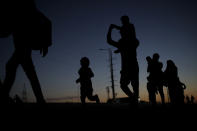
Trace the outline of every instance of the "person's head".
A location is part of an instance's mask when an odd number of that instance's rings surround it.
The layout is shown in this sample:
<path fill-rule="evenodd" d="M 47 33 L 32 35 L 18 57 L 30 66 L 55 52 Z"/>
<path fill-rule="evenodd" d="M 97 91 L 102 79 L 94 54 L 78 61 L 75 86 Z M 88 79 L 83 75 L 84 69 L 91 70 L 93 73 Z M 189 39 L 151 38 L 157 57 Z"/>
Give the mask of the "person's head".
<path fill-rule="evenodd" d="M 147 56 L 146 59 L 148 63 L 150 63 L 152 59 L 151 58 L 150 56 Z"/>
<path fill-rule="evenodd" d="M 131 23 L 129 21 L 129 17 L 125 15 L 126 16 L 122 16 L 121 19 L 121 21 L 123 25 Z"/>
<path fill-rule="evenodd" d="M 160 54 L 157 53 L 153 54 L 153 59 L 154 61 L 158 61 L 160 56 L 158 55 Z"/>
<path fill-rule="evenodd" d="M 174 63 L 172 60 L 171 60 L 167 60 L 167 66 L 171 67 L 176 65 Z"/>
<path fill-rule="evenodd" d="M 82 59 L 81 57 L 80 63 L 82 67 L 89 67 L 89 63 L 90 63 L 88 58 L 87 57 L 83 57 Z"/>
<path fill-rule="evenodd" d="M 167 69 L 172 70 L 177 70 L 177 68 L 175 64 L 172 60 L 167 60 Z"/>

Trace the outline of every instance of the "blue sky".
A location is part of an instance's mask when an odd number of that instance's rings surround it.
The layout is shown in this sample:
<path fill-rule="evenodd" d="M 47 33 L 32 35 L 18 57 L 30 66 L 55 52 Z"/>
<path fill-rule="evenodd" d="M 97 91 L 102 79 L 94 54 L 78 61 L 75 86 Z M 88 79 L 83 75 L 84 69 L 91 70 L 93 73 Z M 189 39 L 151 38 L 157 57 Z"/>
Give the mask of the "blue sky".
<path fill-rule="evenodd" d="M 52 21 L 53 29 L 53 44 L 49 49 L 49 53 L 44 59 L 40 56 L 38 51 L 34 51 L 32 55 L 34 63 L 42 88 L 45 98 L 55 98 L 71 96 L 79 96 L 79 86 L 74 82 L 78 77 L 77 73 L 80 66 L 80 58 L 84 56 L 89 57 L 91 63 L 90 66 L 96 76 L 92 79 L 93 83 L 94 93 L 96 93 L 105 101 L 107 96 L 105 87 L 110 86 L 110 78 L 108 58 L 108 53 L 103 51 L 99 51 L 100 48 L 109 48 L 116 49 L 106 44 L 106 36 L 109 25 L 113 23 L 113 24 L 121 25 L 120 20 L 121 15 L 128 15 L 135 26 L 137 37 L 140 41 L 140 45 L 137 50 L 137 54 L 140 70 L 140 95 L 141 99 L 147 100 L 148 96 L 146 88 L 146 78 L 148 74 L 146 73 L 147 64 L 145 59 L 148 55 L 152 56 L 155 52 L 159 53 L 161 57 L 160 61 L 164 64 L 163 70 L 165 70 L 167 60 L 172 59 L 178 67 L 179 77 L 187 86 L 186 94 L 197 96 L 196 82 L 197 66 L 196 58 L 197 40 L 196 33 L 197 35 L 197 19 L 196 15 L 197 9 L 197 2 L 194 0 L 148 0 L 150 1 L 142 0 L 107 0 L 83 0 L 85 1 L 75 0 L 70 1 L 64 0 L 55 1 L 39 0 L 35 0 L 37 7 Z M 9 38 L 1 38 L 0 41 L 0 77 L 2 81 L 5 76 L 5 64 L 11 56 L 14 50 L 14 48 L 11 35 Z M 16 80 L 10 95 L 21 94 L 24 83 L 26 84 L 29 100 L 34 102 L 34 96 L 30 85 L 21 67 L 18 68 Z M 119 88 L 120 70 L 120 64 L 121 62 L 119 54 L 113 54 L 116 84 L 116 90 L 118 97 L 125 96 Z M 119 32 L 113 31 L 113 38 L 116 40 L 120 39 Z"/>

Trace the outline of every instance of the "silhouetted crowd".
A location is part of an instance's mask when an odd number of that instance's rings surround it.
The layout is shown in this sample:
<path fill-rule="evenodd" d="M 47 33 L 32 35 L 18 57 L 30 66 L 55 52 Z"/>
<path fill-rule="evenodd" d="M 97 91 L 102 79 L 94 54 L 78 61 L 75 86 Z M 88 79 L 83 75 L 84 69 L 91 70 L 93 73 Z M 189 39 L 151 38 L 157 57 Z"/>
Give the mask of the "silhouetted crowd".
<path fill-rule="evenodd" d="M 162 70 L 163 65 L 159 60 L 159 54 L 155 53 L 152 59 L 149 55 L 146 59 L 148 64 L 148 67 L 147 72 L 149 72 L 149 76 L 147 78 L 148 82 L 147 84 L 147 88 L 149 95 L 149 100 L 154 106 L 156 103 L 156 94 L 159 92 L 163 106 L 165 103 L 165 99 L 163 90 L 163 86 L 166 86 L 168 89 L 168 93 L 170 100 L 170 102 L 174 105 L 180 105 L 184 104 L 184 89 L 186 89 L 186 88 L 185 84 L 180 81 L 178 75 L 177 67 L 176 66 L 172 60 L 168 60 L 167 62 L 167 66 L 164 72 Z"/>
<path fill-rule="evenodd" d="M 2 83 L 0 80 L 0 102 L 9 103 L 10 99 L 9 94 L 15 79 L 16 72 L 19 65 L 21 65 L 23 69 L 31 83 L 34 94 L 38 103 L 45 103 L 41 88 L 33 63 L 31 56 L 32 50 L 39 50 L 44 57 L 48 52 L 48 48 L 52 43 L 51 37 L 52 31 L 51 23 L 49 19 L 37 9 L 34 0 L 19 0 L 17 1 L 13 0 L 9 0 L 9 2 L 0 5 L 6 7 L 6 14 L 0 16 L 1 19 L 0 24 L 0 37 L 3 38 L 13 35 L 15 50 L 12 56 L 8 61 L 6 65 L 6 74 L 5 79 Z M 119 53 L 121 56 L 121 70 L 120 87 L 124 93 L 128 96 L 131 105 L 137 105 L 139 101 L 139 69 L 137 57 L 137 48 L 140 43 L 136 36 L 135 27 L 130 21 L 129 16 L 122 16 L 121 18 L 122 26 L 119 26 L 112 24 L 109 27 L 107 35 L 107 42 L 108 44 L 118 49 L 113 53 Z M 178 70 L 175 64 L 172 60 L 168 60 L 166 69 L 162 72 L 163 64 L 159 60 L 159 54 L 155 53 L 152 57 L 148 56 L 146 58 L 148 66 L 146 71 L 150 74 L 147 78 L 147 88 L 149 95 L 149 100 L 152 105 L 156 105 L 156 94 L 160 94 L 162 105 L 166 104 L 165 103 L 165 97 L 163 89 L 164 85 L 167 88 L 170 101 L 173 105 L 180 105 L 184 104 L 184 98 L 185 100 L 184 91 L 186 88 L 185 84 L 181 82 L 178 76 Z M 94 75 L 89 65 L 90 61 L 87 57 L 83 57 L 80 61 L 81 67 L 78 72 L 79 76 L 75 83 L 80 83 L 81 99 L 82 104 L 85 105 L 85 101 L 86 97 L 92 101 L 96 101 L 96 103 L 100 103 L 98 95 L 93 95 L 93 88 L 92 84 L 91 79 Z M 120 31 L 121 40 L 114 41 L 111 36 L 113 30 L 117 30 Z M 187 103 L 194 103 L 194 98 L 192 95 L 191 100 L 187 95 L 186 99 Z M 15 99 L 18 103 L 22 103 L 17 95 Z M 127 85 L 131 84 L 133 88 L 132 92 Z M 3 12 L 2 7 L 0 12 Z M 25 4 L 27 6 L 21 6 Z"/>

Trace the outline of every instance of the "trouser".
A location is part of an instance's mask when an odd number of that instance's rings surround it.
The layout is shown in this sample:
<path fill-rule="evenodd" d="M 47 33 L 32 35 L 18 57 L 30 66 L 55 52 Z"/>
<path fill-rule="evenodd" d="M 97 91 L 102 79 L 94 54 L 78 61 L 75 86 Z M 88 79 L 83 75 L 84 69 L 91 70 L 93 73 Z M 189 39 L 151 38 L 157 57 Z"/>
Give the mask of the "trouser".
<path fill-rule="evenodd" d="M 138 71 L 135 71 L 135 73 L 133 72 L 129 72 L 121 71 L 121 73 L 120 84 L 121 88 L 126 95 L 131 98 L 134 98 L 136 102 L 137 100 L 138 102 L 139 94 L 139 75 Z M 132 93 L 128 86 L 131 82 L 131 84 L 133 88 L 133 92 L 135 93 Z"/>
<path fill-rule="evenodd" d="M 98 102 L 96 103 L 100 103 L 100 101 L 98 95 L 93 95 L 93 90 L 91 89 L 81 89 L 81 100 L 82 104 L 86 104 L 85 103 L 86 96 L 89 100 L 94 101 Z"/>
<path fill-rule="evenodd" d="M 163 89 L 163 85 L 161 84 L 157 84 L 150 82 L 147 83 L 147 87 L 149 94 L 149 99 L 152 104 L 156 104 L 156 96 L 157 90 L 159 92 L 161 99 L 162 104 L 165 104 L 165 99 Z"/>
<path fill-rule="evenodd" d="M 165 98 L 163 90 L 163 85 L 160 85 L 160 83 L 157 87 L 157 89 L 159 92 L 161 98 L 162 104 L 165 104 Z"/>
<path fill-rule="evenodd" d="M 155 105 L 156 103 L 156 88 L 153 86 L 154 85 L 150 83 L 152 82 L 148 82 L 147 84 L 147 88 L 149 95 L 149 100 L 151 104 Z"/>
<path fill-rule="evenodd" d="M 173 105 L 180 105 L 184 104 L 184 93 L 183 89 L 177 87 L 177 85 L 171 86 L 170 84 L 169 89 L 170 100 Z"/>
<path fill-rule="evenodd" d="M 19 64 L 21 64 L 22 67 L 28 78 L 29 79 L 32 86 L 33 91 L 35 95 L 36 99 L 38 103 L 44 103 L 44 100 L 40 85 L 39 81 L 37 77 L 36 71 L 35 71 L 31 56 L 31 50 L 29 49 L 25 49 L 23 50 L 16 50 L 10 59 L 7 63 L 6 68 L 6 74 L 5 79 L 3 85 L 3 91 L 4 95 L 9 96 L 9 93 L 14 82 L 16 74 L 16 71 Z"/>

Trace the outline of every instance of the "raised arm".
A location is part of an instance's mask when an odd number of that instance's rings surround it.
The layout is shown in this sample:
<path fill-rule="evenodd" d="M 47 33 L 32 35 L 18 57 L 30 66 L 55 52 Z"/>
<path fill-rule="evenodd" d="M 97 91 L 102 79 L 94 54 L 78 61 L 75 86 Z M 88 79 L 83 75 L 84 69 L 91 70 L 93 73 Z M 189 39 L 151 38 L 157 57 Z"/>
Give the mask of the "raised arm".
<path fill-rule="evenodd" d="M 114 39 L 113 41 L 111 37 L 112 29 L 115 27 L 112 25 L 110 25 L 107 35 L 107 43 L 113 46 L 118 48 L 118 42 L 115 42 Z"/>
<path fill-rule="evenodd" d="M 121 28 L 121 27 L 114 24 L 111 24 L 112 27 L 117 29 L 118 30 L 122 29 Z"/>

